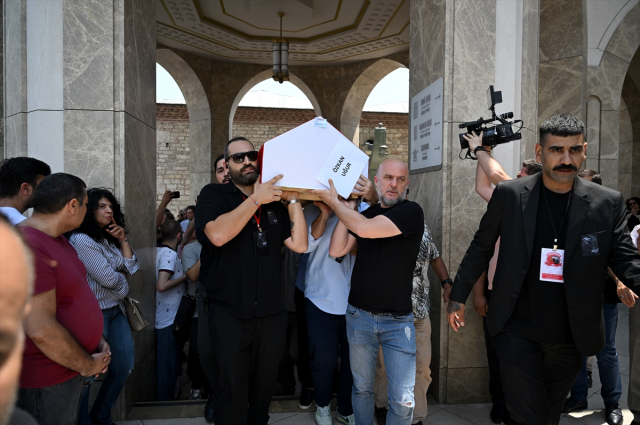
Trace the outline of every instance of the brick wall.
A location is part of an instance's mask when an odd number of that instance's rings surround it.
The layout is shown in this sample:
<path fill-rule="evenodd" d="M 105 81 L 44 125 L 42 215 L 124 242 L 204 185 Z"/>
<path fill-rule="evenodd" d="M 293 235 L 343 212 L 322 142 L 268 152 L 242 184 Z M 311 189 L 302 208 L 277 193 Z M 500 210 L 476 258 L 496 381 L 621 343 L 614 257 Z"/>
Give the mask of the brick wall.
<path fill-rule="evenodd" d="M 190 154 L 189 141 L 189 125 L 187 109 L 185 105 L 175 105 L 157 104 L 157 120 L 156 124 L 157 136 L 157 203 L 159 203 L 165 190 L 180 191 L 181 197 L 171 201 L 168 207 L 175 216 L 179 210 L 189 205 L 190 187 L 190 181 L 189 158 Z"/>
<path fill-rule="evenodd" d="M 189 156 L 189 126 L 187 105 L 173 104 L 157 104 L 157 198 L 159 202 L 165 189 L 181 191 L 181 198 L 170 203 L 169 208 L 175 215 L 178 210 L 187 206 L 190 192 Z M 233 122 L 233 135 L 246 137 L 254 143 L 257 150 L 267 141 L 314 118 L 314 110 L 274 108 L 238 107 Z M 374 130 L 381 122 L 387 128 L 386 144 L 389 148 L 389 156 L 407 162 L 408 152 L 408 113 L 363 112 L 360 124 L 360 147 L 362 148 L 367 139 L 373 139 Z"/>

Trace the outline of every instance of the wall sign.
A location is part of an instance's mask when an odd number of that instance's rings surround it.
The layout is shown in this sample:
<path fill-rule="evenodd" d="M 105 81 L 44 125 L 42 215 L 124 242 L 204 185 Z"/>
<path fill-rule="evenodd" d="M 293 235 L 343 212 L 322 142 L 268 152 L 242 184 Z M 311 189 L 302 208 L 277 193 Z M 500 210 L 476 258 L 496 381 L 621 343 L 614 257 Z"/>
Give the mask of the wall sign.
<path fill-rule="evenodd" d="M 410 173 L 417 173 L 440 170 L 442 165 L 443 118 L 443 78 L 440 78 L 411 99 L 411 115 L 409 137 L 409 157 L 408 161 Z"/>

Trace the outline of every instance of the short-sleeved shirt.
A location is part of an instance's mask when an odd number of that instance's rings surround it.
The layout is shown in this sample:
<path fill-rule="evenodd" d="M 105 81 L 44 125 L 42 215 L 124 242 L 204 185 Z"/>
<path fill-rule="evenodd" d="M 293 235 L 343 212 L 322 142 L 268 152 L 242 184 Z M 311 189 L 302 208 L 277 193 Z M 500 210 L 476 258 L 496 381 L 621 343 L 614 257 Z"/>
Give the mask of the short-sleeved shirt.
<path fill-rule="evenodd" d="M 188 243 L 184 248 L 182 252 L 182 261 L 183 269 L 185 273 L 199 261 L 202 247 L 198 241 L 193 241 L 195 242 Z M 188 292 L 190 296 L 194 296 L 197 292 L 198 282 L 192 281 L 187 277 L 188 287 Z M 198 313 L 196 308 L 193 316 L 194 318 L 198 317 Z"/>
<path fill-rule="evenodd" d="M 182 296 L 185 294 L 185 284 L 181 283 L 175 287 L 161 293 L 156 291 L 156 306 L 155 329 L 163 329 L 173 324 Z M 175 250 L 165 245 L 160 245 L 157 247 L 156 268 L 156 282 L 158 281 L 159 273 L 163 271 L 171 273 L 169 280 L 174 280 L 184 276 L 182 264 Z"/>
<path fill-rule="evenodd" d="M 356 238 L 358 251 L 352 275 L 349 302 L 353 306 L 376 314 L 385 313 L 397 315 L 406 315 L 412 312 L 413 275 L 424 231 L 424 215 L 422 209 L 417 203 L 406 200 L 390 208 L 383 208 L 378 204 L 361 213 L 369 220 L 379 215 L 385 215 L 402 233 L 392 237 L 375 239 L 363 238 L 351 232 Z"/>
<path fill-rule="evenodd" d="M 439 252 L 434 242 L 426 222 L 424 224 L 424 231 L 417 260 L 415 266 L 413 277 L 412 306 L 415 320 L 421 320 L 429 315 L 430 302 L 429 301 L 429 281 L 427 275 L 427 271 L 428 267 L 427 263 L 435 260 L 440 256 Z"/>
<path fill-rule="evenodd" d="M 24 236 L 34 255 L 35 277 L 34 296 L 56 289 L 56 319 L 71 335 L 88 354 L 95 353 L 100 342 L 103 331 L 103 315 L 97 300 L 87 282 L 87 275 L 85 267 L 73 247 L 65 237 L 53 238 L 37 229 L 25 226 L 18 228 Z M 27 335 L 25 345 L 20 383 L 20 388 L 43 388 L 59 384 L 75 377 L 78 373 L 59 364 L 48 358 Z"/>
<path fill-rule="evenodd" d="M 15 226 L 26 219 L 27 218 L 16 209 L 12 207 L 0 207 L 0 213 L 4 214 L 7 218 L 11 224 Z"/>
<path fill-rule="evenodd" d="M 282 273 L 281 249 L 285 240 L 291 236 L 291 227 L 288 212 L 279 201 L 263 205 L 254 214 L 260 218 L 261 227 L 267 236 L 268 252 L 265 256 L 257 256 L 254 235 L 257 231 L 257 225 L 255 217 L 249 220 L 239 234 L 219 248 L 210 242 L 203 231 L 207 223 L 238 208 L 244 201 L 243 194 L 232 182 L 223 185 L 213 184 L 206 185 L 199 195 L 196 214 L 196 228 L 199 240 L 203 245 L 201 256 L 202 265 L 208 273 L 206 284 L 208 299 L 229 313 L 242 318 L 259 317 L 279 313 L 283 308 L 280 292 Z"/>

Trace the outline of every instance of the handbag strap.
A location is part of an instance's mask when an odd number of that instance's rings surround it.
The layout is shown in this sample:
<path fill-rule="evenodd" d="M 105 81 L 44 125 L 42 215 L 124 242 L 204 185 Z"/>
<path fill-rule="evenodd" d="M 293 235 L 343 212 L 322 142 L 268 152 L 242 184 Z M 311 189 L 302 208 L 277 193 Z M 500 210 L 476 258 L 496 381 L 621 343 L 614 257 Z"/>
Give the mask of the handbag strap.
<path fill-rule="evenodd" d="M 140 323 L 144 323 L 144 321 L 136 305 L 137 304 L 139 304 L 139 301 L 136 300 L 131 297 L 127 297 L 128 301 L 129 300 L 133 310 L 133 312 L 136 317 L 140 322 Z"/>

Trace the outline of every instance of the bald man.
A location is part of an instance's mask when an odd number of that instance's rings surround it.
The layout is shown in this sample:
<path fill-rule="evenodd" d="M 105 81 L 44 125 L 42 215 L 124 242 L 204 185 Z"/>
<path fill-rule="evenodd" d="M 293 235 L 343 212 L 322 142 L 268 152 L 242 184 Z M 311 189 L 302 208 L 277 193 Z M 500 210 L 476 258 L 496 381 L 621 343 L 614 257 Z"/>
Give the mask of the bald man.
<path fill-rule="evenodd" d="M 24 345 L 24 331 L 22 323 L 31 308 L 29 297 L 33 283 L 33 269 L 31 256 L 29 251 L 4 216 L 0 215 L 0 265 L 3 270 L 3 282 L 0 286 L 0 425 L 36 424 L 35 420 L 25 412 L 15 407 L 14 408 L 22 364 L 22 356 Z"/>
<path fill-rule="evenodd" d="M 357 249 L 357 254 L 352 276 L 346 316 L 351 368 L 353 376 L 352 402 L 356 424 L 373 425 L 374 395 L 373 390 L 378 350 L 382 348 L 385 366 L 389 379 L 387 425 L 411 424 L 415 402 L 413 393 L 416 373 L 416 347 L 414 321 L 412 310 L 413 271 L 415 267 L 424 230 L 424 215 L 422 209 L 417 203 L 406 200 L 406 194 L 409 182 L 407 165 L 398 159 L 387 159 L 381 163 L 374 179 L 380 203 L 359 214 L 354 210 L 356 201 L 340 199 L 331 180 L 330 189 L 313 191 L 333 210 L 340 220 L 332 235 L 329 256 L 339 258 Z"/>

